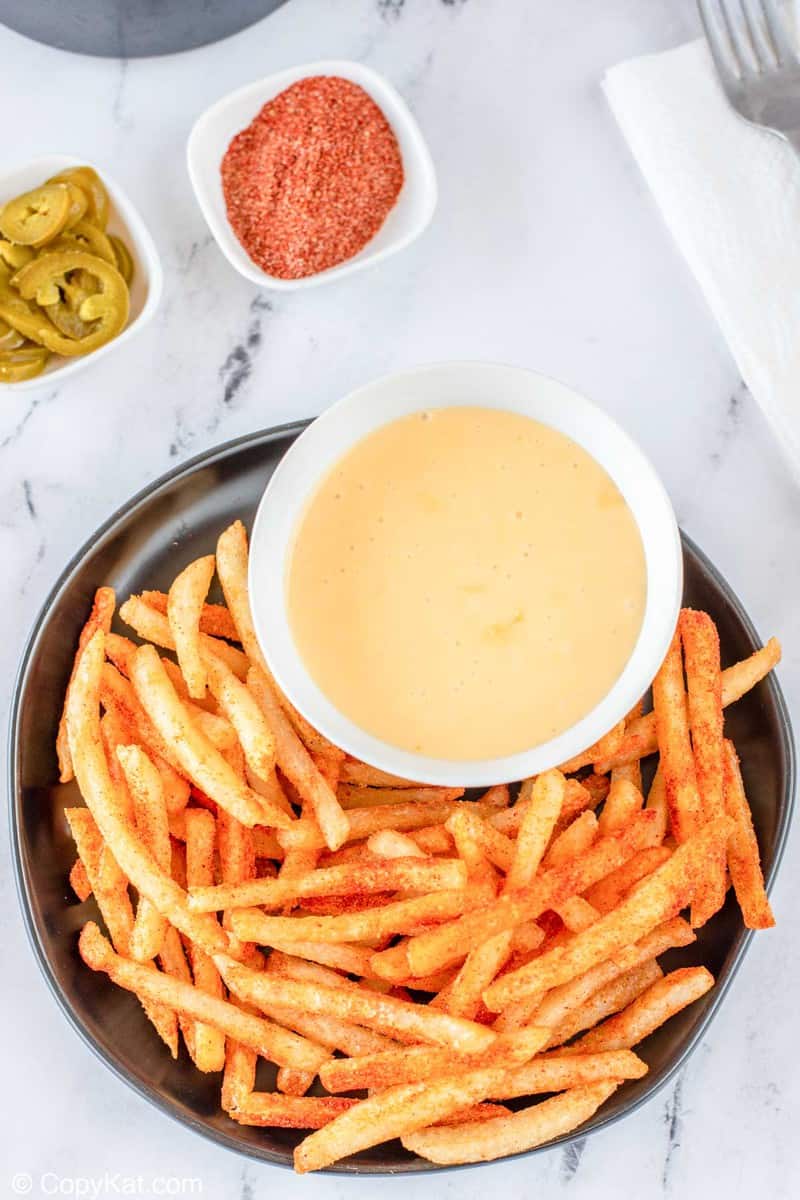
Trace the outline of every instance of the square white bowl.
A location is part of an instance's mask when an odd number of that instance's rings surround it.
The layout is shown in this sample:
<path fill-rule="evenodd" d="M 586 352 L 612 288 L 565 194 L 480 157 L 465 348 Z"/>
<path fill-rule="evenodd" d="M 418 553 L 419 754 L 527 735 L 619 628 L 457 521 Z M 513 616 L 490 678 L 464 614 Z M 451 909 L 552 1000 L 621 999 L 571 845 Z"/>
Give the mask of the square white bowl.
<path fill-rule="evenodd" d="M 187 146 L 187 166 L 198 204 L 213 235 L 226 258 L 245 277 L 260 286 L 282 291 L 308 288 L 343 277 L 382 260 L 411 244 L 429 224 L 437 203 L 437 186 L 433 162 L 416 120 L 397 91 L 377 72 L 357 62 L 342 60 L 323 60 L 286 69 L 227 94 L 202 114 L 191 131 Z M 300 79 L 318 75 L 340 76 L 362 87 L 377 104 L 393 128 L 401 153 L 405 178 L 398 199 L 379 231 L 356 256 L 328 269 L 299 279 L 282 279 L 264 272 L 249 256 L 237 238 L 228 219 L 222 185 L 221 162 L 233 137 L 250 123 L 265 104 Z"/>
<path fill-rule="evenodd" d="M 20 194 L 39 186 L 55 174 L 73 166 L 86 165 L 96 170 L 107 190 L 110 201 L 108 231 L 122 238 L 130 251 L 134 265 L 134 275 L 130 291 L 130 313 L 128 324 L 118 336 L 88 355 L 70 359 L 53 355 L 43 373 L 29 380 L 13 383 L 0 383 L 0 388 L 15 393 L 53 384 L 76 374 L 122 345 L 143 329 L 153 316 L 160 300 L 163 287 L 163 274 L 160 258 L 154 242 L 136 208 L 118 183 L 102 168 L 84 158 L 61 155 L 46 155 L 24 165 L 0 173 L 0 205 Z"/>

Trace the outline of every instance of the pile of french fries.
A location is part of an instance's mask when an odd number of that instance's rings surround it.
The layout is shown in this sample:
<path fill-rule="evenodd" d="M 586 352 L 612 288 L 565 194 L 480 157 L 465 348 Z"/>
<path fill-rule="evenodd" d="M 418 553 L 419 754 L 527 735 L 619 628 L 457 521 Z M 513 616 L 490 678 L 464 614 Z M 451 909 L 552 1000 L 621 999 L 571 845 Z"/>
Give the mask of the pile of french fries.
<path fill-rule="evenodd" d="M 106 931 L 87 919 L 78 942 L 84 963 L 134 994 L 174 1058 L 181 1040 L 199 1071 L 221 1073 L 221 1106 L 237 1123 L 312 1130 L 295 1150 L 295 1169 L 305 1173 L 395 1137 L 411 1152 L 442 1165 L 488 1160 L 540 1145 L 586 1122 L 622 1083 L 648 1071 L 632 1048 L 715 983 L 704 966 L 663 972 L 657 956 L 691 941 L 733 888 L 747 927 L 773 925 L 735 748 L 723 735 L 723 710 L 764 677 L 781 657 L 777 641 L 722 671 L 717 630 L 707 614 L 686 609 L 653 687 L 653 711 L 639 706 L 584 755 L 522 783 L 515 801 L 505 785 L 467 803 L 458 789 L 417 786 L 353 760 L 312 729 L 276 687 L 255 637 L 247 589 L 247 535 L 238 521 L 222 533 L 215 552 L 183 569 L 168 592 L 131 596 L 118 611 L 138 642 L 110 630 L 117 606 L 112 589 L 100 588 L 79 642 L 56 743 L 62 782 L 76 778 L 86 806 L 65 810 L 79 854 L 69 878 L 80 903 L 93 898 Z M 275 1091 L 256 1089 L 259 1058 L 277 1066 Z M 658 768 L 645 797 L 642 787 L 642 760 L 658 753 Z M 215 571 L 226 605 L 206 602 Z M 503 1101 L 530 1099 L 514 1112 Z"/>

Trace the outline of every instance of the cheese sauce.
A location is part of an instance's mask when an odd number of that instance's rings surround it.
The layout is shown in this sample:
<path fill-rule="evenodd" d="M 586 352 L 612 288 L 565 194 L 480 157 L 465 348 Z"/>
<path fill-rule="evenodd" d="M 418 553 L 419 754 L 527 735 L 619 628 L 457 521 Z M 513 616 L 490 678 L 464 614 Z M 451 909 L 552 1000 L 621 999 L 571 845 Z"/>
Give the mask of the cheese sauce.
<path fill-rule="evenodd" d="M 333 704 L 362 729 L 397 747 L 434 757 L 469 760 L 509 755 L 529 749 L 557 735 L 589 712 L 609 691 L 632 653 L 642 622 L 646 596 L 645 558 L 638 528 L 624 498 L 602 467 L 581 447 L 554 429 L 512 412 L 475 407 L 428 410 L 393 421 L 365 437 L 340 459 L 318 486 L 298 524 L 287 573 L 288 612 L 295 643 L 311 675 Z"/>

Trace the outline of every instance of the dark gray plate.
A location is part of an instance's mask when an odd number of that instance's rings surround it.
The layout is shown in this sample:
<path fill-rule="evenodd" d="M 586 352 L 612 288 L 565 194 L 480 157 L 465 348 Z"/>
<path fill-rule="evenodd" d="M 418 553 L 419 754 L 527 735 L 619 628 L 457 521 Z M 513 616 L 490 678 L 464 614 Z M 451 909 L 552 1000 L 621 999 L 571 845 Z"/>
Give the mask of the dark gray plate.
<path fill-rule="evenodd" d="M 281 5 L 286 0 L 205 0 L 200 4 L 185 0 L 0 0 L 0 23 L 39 42 L 72 52 L 123 59 L 180 52 L 223 39 L 262 19 Z"/>
<path fill-rule="evenodd" d="M 80 964 L 76 947 L 78 927 L 95 912 L 93 902 L 77 904 L 66 880 L 75 852 L 61 811 L 78 799 L 75 785 L 56 786 L 55 732 L 77 637 L 97 585 L 111 583 L 122 597 L 146 587 L 166 588 L 178 570 L 196 556 L 212 551 L 219 531 L 236 516 L 249 523 L 270 473 L 305 422 L 242 438 L 198 457 L 156 482 L 110 519 L 68 565 L 37 619 L 20 668 L 10 725 L 11 834 L 22 910 L 31 942 L 43 973 L 65 1015 L 90 1048 L 124 1081 L 164 1112 L 221 1145 L 267 1162 L 290 1166 L 292 1150 L 303 1135 L 292 1131 L 250 1129 L 233 1124 L 219 1109 L 219 1077 L 198 1074 L 185 1054 L 173 1063 L 150 1028 L 136 999 Z M 717 1009 L 750 941 L 735 903 L 730 897 L 724 909 L 700 932 L 696 945 L 664 956 L 669 966 L 705 964 L 717 977 L 717 987 L 650 1037 L 639 1050 L 651 1068 L 645 1079 L 625 1084 L 575 1137 L 596 1130 L 632 1111 L 666 1082 L 697 1043 Z M 726 727 L 739 749 L 767 877 L 772 880 L 782 852 L 793 802 L 795 773 L 792 728 L 779 685 L 771 676 L 727 712 Z M 684 537 L 685 602 L 711 612 L 720 630 L 724 664 L 741 659 L 762 643 L 730 588 L 695 546 Z M 352 1174 L 403 1173 L 434 1169 L 393 1142 L 356 1156 L 330 1170 Z"/>

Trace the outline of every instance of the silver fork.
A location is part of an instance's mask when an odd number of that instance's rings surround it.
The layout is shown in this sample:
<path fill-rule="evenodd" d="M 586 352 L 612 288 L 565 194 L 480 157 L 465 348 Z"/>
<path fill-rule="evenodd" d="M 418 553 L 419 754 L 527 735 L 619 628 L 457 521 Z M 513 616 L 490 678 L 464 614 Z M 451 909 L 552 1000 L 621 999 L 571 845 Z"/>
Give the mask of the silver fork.
<path fill-rule="evenodd" d="M 747 121 L 767 128 L 784 137 L 800 152 L 800 60 L 787 32 L 774 0 L 698 0 L 698 6 L 709 48 L 722 86 L 733 108 Z"/>

